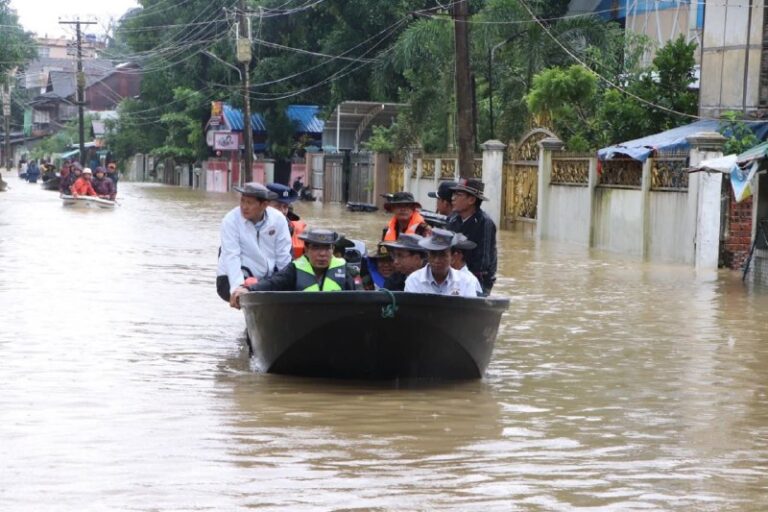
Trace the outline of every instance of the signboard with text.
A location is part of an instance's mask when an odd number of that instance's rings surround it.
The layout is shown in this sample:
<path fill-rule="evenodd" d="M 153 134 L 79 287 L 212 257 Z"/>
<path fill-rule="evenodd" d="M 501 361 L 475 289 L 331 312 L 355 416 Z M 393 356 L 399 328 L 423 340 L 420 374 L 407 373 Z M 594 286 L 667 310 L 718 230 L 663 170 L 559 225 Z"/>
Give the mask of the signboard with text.
<path fill-rule="evenodd" d="M 237 133 L 227 132 L 214 132 L 214 145 L 213 143 L 214 150 L 220 150 L 237 151 L 239 148 L 239 137 Z"/>

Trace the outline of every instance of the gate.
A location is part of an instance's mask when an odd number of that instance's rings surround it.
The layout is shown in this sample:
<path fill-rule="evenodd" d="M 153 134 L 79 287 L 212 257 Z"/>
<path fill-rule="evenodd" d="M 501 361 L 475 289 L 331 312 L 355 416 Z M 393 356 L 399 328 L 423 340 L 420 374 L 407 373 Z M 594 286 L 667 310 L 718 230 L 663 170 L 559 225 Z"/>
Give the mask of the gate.
<path fill-rule="evenodd" d="M 504 178 L 504 202 L 502 212 L 503 217 L 502 221 L 504 229 L 511 229 L 517 221 L 531 222 L 535 221 L 537 214 L 539 150 L 538 143 L 543 139 L 556 136 L 551 132 L 540 127 L 527 133 L 519 143 L 509 145 L 503 168 Z"/>
<path fill-rule="evenodd" d="M 388 169 L 389 176 L 388 177 L 388 192 L 392 193 L 404 190 L 404 162 L 398 159 L 390 162 Z"/>
<path fill-rule="evenodd" d="M 373 203 L 374 175 L 374 167 L 373 154 L 369 152 L 352 152 L 350 155 L 350 167 L 349 178 L 348 201 L 362 203 Z"/>
<path fill-rule="evenodd" d="M 330 153 L 325 155 L 324 162 L 324 171 L 323 202 L 343 202 L 344 183 L 343 182 L 343 171 L 344 153 Z"/>

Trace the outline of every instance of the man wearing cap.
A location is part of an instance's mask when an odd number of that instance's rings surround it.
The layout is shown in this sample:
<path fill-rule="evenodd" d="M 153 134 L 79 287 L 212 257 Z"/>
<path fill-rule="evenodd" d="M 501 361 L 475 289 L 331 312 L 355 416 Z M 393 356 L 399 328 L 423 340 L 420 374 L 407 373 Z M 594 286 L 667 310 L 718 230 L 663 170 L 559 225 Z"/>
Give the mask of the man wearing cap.
<path fill-rule="evenodd" d="M 338 233 L 324 229 L 311 229 L 301 235 L 305 243 L 305 254 L 279 272 L 256 283 L 248 286 L 241 286 L 234 290 L 230 302 L 231 306 L 239 309 L 240 305 L 239 298 L 242 294 L 252 291 L 291 291 L 320 292 L 354 290 L 355 286 L 351 276 L 347 273 L 345 259 L 333 257 L 333 248 L 339 237 Z"/>
<path fill-rule="evenodd" d="M 275 198 L 275 194 L 259 183 L 252 182 L 234 189 L 241 193 L 240 206 L 233 209 L 224 217 L 221 227 L 221 245 L 217 271 L 217 292 L 223 300 L 230 301 L 230 294 L 249 277 L 263 279 L 288 266 L 291 261 L 291 240 L 288 225 L 283 215 L 277 210 L 269 206 L 269 201 Z"/>
<path fill-rule="evenodd" d="M 390 242 L 382 242 L 382 245 L 388 248 L 392 254 L 393 264 L 395 271 L 390 277 L 385 280 L 383 288 L 394 291 L 403 291 L 405 287 L 405 283 L 408 276 L 424 266 L 426 250 L 419 244 L 423 237 L 415 234 L 401 234 L 396 241 Z"/>
<path fill-rule="evenodd" d="M 74 197 L 78 197 L 82 195 L 89 196 L 96 196 L 98 195 L 92 186 L 91 181 L 93 174 L 91 168 L 84 168 L 81 177 L 76 179 L 71 188 L 72 194 Z"/>
<path fill-rule="evenodd" d="M 420 241 L 419 244 L 428 251 L 427 256 L 428 263 L 425 267 L 414 272 L 407 278 L 404 291 L 414 293 L 427 293 L 445 295 L 471 297 L 477 297 L 481 288 L 477 278 L 470 274 L 461 272 L 451 268 L 451 248 L 458 243 L 453 232 L 435 228 L 431 236 Z"/>
<path fill-rule="evenodd" d="M 400 234 L 416 234 L 422 236 L 429 234 L 431 228 L 417 210 L 421 208 L 421 204 L 416 201 L 411 193 L 402 191 L 393 194 L 382 195 L 388 200 L 384 205 L 385 211 L 395 213 L 390 220 L 384 234 L 383 241 L 395 241 Z"/>
<path fill-rule="evenodd" d="M 270 200 L 270 206 L 282 212 L 287 219 L 292 240 L 292 254 L 293 258 L 297 258 L 303 255 L 304 247 L 304 242 L 299 236 L 305 231 L 307 226 L 305 222 L 301 220 L 299 216 L 293 212 L 291 205 L 298 199 L 298 195 L 296 191 L 285 185 L 278 183 L 270 183 L 266 185 L 268 189 L 277 195 L 276 199 Z"/>
<path fill-rule="evenodd" d="M 367 290 L 371 290 L 383 288 L 385 282 L 395 271 L 390 249 L 381 242 L 377 246 L 377 250 L 367 255 L 364 259 L 363 286 Z"/>
<path fill-rule="evenodd" d="M 467 252 L 467 265 L 469 269 L 479 280 L 486 295 L 490 293 L 496 279 L 497 261 L 496 236 L 496 227 L 491 218 L 480 208 L 482 201 L 488 199 L 483 195 L 484 185 L 481 180 L 463 178 L 454 186 L 450 188 L 453 192 L 452 203 L 455 214 L 449 221 L 446 228 L 451 231 L 464 234 L 468 239 L 476 244 L 476 249 Z"/>
<path fill-rule="evenodd" d="M 436 192 L 430 192 L 427 194 L 429 197 L 436 198 L 436 213 L 449 217 L 450 217 L 453 212 L 452 200 L 453 192 L 452 188 L 458 184 L 453 181 L 444 181 L 440 183 Z"/>

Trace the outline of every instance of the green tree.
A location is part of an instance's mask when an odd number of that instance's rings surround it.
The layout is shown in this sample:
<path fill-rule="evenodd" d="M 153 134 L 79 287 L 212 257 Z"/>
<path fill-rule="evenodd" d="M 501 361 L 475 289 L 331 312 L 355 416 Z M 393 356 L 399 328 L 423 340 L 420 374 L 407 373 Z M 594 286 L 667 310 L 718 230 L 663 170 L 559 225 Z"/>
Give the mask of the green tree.
<path fill-rule="evenodd" d="M 596 140 L 597 121 L 594 116 L 597 87 L 597 79 L 591 71 L 580 65 L 573 65 L 568 68 L 551 68 L 543 71 L 534 77 L 531 91 L 526 97 L 527 106 L 531 112 L 547 118 L 557 134 L 565 140 L 569 149 L 576 151 L 589 150 L 589 142 Z"/>
<path fill-rule="evenodd" d="M 178 87 L 173 90 L 173 100 L 178 106 L 178 111 L 166 113 L 161 117 L 160 122 L 166 129 L 166 137 L 162 146 L 154 148 L 150 153 L 161 158 L 173 158 L 176 162 L 191 163 L 199 159 L 205 151 L 203 128 L 203 119 L 206 111 L 200 107 L 203 103 L 200 93 L 184 87 Z"/>
<path fill-rule="evenodd" d="M 154 137 L 157 131 L 147 129 L 147 123 L 143 116 L 143 103 L 133 99 L 125 99 L 118 107 L 118 118 L 114 120 L 107 120 L 105 124 L 107 128 L 107 134 L 106 141 L 108 146 L 119 160 L 125 160 L 137 153 L 148 154 L 154 147 L 158 145 Z M 166 139 L 166 128 L 161 125 L 162 137 L 161 141 Z M 157 122 L 149 121 L 153 126 Z"/>
<path fill-rule="evenodd" d="M 31 33 L 25 31 L 19 23 L 17 14 L 10 7 L 10 0 L 0 0 L 0 83 L 5 84 L 9 78 L 22 68 L 37 55 L 35 43 Z"/>

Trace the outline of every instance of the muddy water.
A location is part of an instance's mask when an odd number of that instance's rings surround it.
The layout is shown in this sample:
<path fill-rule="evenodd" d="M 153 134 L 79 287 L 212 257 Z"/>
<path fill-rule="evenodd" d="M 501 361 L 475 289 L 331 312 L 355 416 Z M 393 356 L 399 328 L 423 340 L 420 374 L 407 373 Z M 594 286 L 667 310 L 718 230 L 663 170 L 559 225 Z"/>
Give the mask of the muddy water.
<path fill-rule="evenodd" d="M 367 384 L 323 381 L 257 374 L 243 349 L 243 317 L 216 297 L 213 284 L 220 217 L 236 204 L 236 197 L 159 186 L 120 183 L 121 206 L 113 211 L 82 211 L 62 207 L 55 194 L 9 177 L 11 190 L 0 195 L 0 510 L 479 510 L 486 511 L 661 510 L 762 511 L 768 507 L 768 293 L 744 288 L 735 274 L 698 275 L 685 267 L 649 265 L 572 246 L 538 243 L 514 233 L 500 233 L 500 278 L 494 291 L 513 297 L 485 380 L 455 384 Z M 334 227 L 356 237 L 374 240 L 385 221 L 384 214 L 350 214 L 337 207 L 300 203 L 298 212 L 313 225 Z"/>

